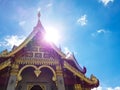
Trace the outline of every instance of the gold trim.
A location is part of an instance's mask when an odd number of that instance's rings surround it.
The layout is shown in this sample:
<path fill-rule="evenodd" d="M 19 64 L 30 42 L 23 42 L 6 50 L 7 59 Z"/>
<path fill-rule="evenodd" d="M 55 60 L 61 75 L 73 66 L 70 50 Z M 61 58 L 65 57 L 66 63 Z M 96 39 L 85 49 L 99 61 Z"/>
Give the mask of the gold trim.
<path fill-rule="evenodd" d="M 55 59 L 47 59 L 41 58 L 43 59 L 39 58 L 33 58 L 27 57 L 23 57 L 18 59 L 17 58 L 16 63 L 21 64 L 33 64 L 40 65 L 44 64 L 49 65 L 55 65 L 59 63 L 59 61 Z"/>
<path fill-rule="evenodd" d="M 45 85 L 41 84 L 40 84 L 31 83 L 27 85 L 27 90 L 31 90 L 31 89 L 34 85 L 38 85 L 43 89 L 41 90 L 46 90 L 46 89 Z"/>
<path fill-rule="evenodd" d="M 76 75 L 81 79 L 85 81 L 90 84 L 97 84 L 98 82 L 98 80 L 95 76 L 91 75 L 90 79 L 84 76 L 84 74 L 83 74 L 75 68 L 65 61 L 64 62 L 64 67 L 66 68 L 74 74 Z"/>
<path fill-rule="evenodd" d="M 55 81 L 56 81 L 56 74 L 54 70 L 51 66 L 47 65 L 41 65 L 43 66 L 39 66 L 39 69 L 46 67 L 50 69 L 53 73 L 53 75 L 52 80 Z"/>
<path fill-rule="evenodd" d="M 62 76 L 63 74 L 62 70 L 61 65 L 57 65 L 56 68 L 56 73 L 58 76 Z"/>
<path fill-rule="evenodd" d="M 34 70 L 34 72 L 37 78 L 40 74 L 42 72 L 38 69 Z"/>
<path fill-rule="evenodd" d="M 11 73 L 9 74 L 17 76 L 18 72 L 19 66 L 18 64 L 13 63 L 11 67 L 12 67 Z"/>
<path fill-rule="evenodd" d="M 75 90 L 82 90 L 81 85 L 82 84 L 74 84 L 74 86 Z"/>
<path fill-rule="evenodd" d="M 53 75 L 52 80 L 55 81 L 56 81 L 56 74 L 54 70 L 51 66 L 45 65 L 40 66 L 38 67 L 34 65 L 26 65 L 22 67 L 18 73 L 17 78 L 18 81 L 22 80 L 22 78 L 21 74 L 23 70 L 29 67 L 32 67 L 36 70 L 40 70 L 42 68 L 46 67 L 50 69 L 53 73 Z M 37 75 L 37 74 L 36 73 L 36 75 Z"/>
<path fill-rule="evenodd" d="M 0 70 L 1 70 L 10 65 L 11 65 L 11 60 L 9 59 L 1 63 L 0 64 Z"/>

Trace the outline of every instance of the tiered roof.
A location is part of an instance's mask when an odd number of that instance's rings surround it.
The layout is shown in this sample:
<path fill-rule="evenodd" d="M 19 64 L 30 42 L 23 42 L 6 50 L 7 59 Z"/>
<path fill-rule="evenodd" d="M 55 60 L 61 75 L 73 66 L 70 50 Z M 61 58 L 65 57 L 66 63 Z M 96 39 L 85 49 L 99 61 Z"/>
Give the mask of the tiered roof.
<path fill-rule="evenodd" d="M 52 48 L 53 49 L 60 55 L 63 61 L 64 68 L 65 68 L 77 76 L 82 80 L 92 86 L 96 86 L 96 88 L 99 84 L 99 80 L 94 76 L 92 74 L 90 78 L 88 78 L 85 76 L 86 70 L 86 68 L 85 67 L 81 68 L 81 66 L 80 66 L 75 58 L 74 54 L 71 54 L 69 57 L 61 51 L 62 50 L 58 48 L 54 43 L 51 42 L 49 43 Z M 8 58 L 14 57 L 14 55 L 20 51 L 20 50 L 26 46 L 27 46 L 27 44 L 37 35 L 35 34 L 41 33 L 43 35 L 46 33 L 45 30 L 40 21 L 40 11 L 38 14 L 38 21 L 37 25 L 36 25 L 31 33 L 23 42 L 24 43 L 22 43 L 17 47 L 15 47 L 12 51 L 8 52 L 6 51 L 8 50 L 3 51 L 0 55 L 0 70 L 2 70 L 9 66 L 10 66 L 10 65 L 12 61 Z M 73 65 L 70 64 L 72 63 Z"/>

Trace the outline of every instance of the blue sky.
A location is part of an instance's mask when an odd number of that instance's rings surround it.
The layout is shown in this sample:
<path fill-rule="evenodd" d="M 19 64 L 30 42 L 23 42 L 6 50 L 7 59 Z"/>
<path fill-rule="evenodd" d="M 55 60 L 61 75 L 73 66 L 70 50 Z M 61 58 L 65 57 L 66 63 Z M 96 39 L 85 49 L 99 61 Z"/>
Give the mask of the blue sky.
<path fill-rule="evenodd" d="M 60 36 L 59 40 L 56 44 L 57 46 L 61 46 L 62 50 L 65 52 L 74 52 L 74 54 L 77 60 L 81 66 L 86 66 L 87 70 L 87 74 L 86 74 L 89 78 L 90 74 L 94 74 L 100 81 L 100 85 L 99 90 L 120 90 L 120 56 L 120 4 L 120 0 L 0 0 L 0 51 L 1 51 L 7 48 L 9 51 L 14 44 L 19 45 L 32 31 L 37 22 L 37 13 L 39 9 L 41 13 L 41 16 L 40 18 L 42 23 L 46 30 L 51 28 L 59 32 L 59 36 Z"/>

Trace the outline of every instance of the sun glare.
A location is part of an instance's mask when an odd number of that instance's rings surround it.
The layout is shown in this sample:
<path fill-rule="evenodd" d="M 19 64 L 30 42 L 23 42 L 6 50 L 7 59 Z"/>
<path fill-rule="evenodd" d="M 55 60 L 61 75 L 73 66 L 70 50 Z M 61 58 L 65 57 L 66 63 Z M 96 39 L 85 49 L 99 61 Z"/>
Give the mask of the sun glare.
<path fill-rule="evenodd" d="M 57 29 L 53 28 L 54 27 L 50 27 L 46 29 L 45 41 L 46 40 L 48 42 L 52 42 L 56 44 L 59 44 L 60 36 L 60 34 Z"/>

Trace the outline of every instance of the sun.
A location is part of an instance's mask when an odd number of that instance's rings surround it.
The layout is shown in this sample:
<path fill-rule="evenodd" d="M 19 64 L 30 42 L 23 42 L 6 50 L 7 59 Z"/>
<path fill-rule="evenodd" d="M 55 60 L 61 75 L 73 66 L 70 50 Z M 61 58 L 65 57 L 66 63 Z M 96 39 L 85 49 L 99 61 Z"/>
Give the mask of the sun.
<path fill-rule="evenodd" d="M 60 34 L 56 28 L 51 27 L 47 27 L 46 29 L 45 40 L 48 42 L 52 42 L 56 44 L 59 44 L 60 36 Z"/>

